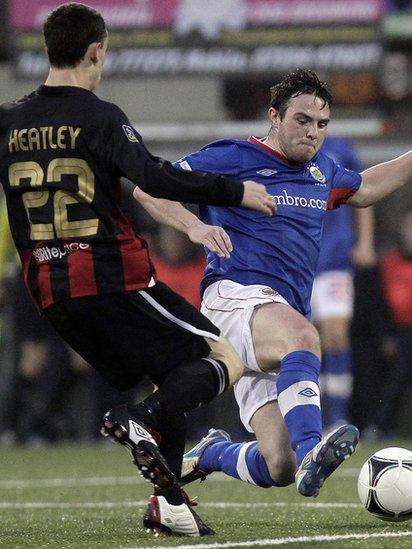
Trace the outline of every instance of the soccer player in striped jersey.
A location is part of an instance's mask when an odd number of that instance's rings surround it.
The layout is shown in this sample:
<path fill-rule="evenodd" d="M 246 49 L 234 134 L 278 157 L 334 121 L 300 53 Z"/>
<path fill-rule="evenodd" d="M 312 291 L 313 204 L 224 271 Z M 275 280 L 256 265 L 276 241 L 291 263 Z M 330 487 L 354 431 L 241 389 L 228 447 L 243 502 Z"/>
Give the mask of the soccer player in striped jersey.
<path fill-rule="evenodd" d="M 412 180 L 412 152 L 359 173 L 342 168 L 320 151 L 325 138 L 330 117 L 331 96 L 326 85 L 311 71 L 301 69 L 286 76 L 272 88 L 269 112 L 270 128 L 267 136 L 238 140 L 225 139 L 211 144 L 175 163 L 185 170 L 216 170 L 228 176 L 256 177 L 277 200 L 277 214 L 270 219 L 235 208 L 200 207 L 200 221 L 180 204 L 157 200 L 136 190 L 135 194 L 155 219 L 185 230 L 192 240 L 205 244 L 208 249 L 206 270 L 202 285 L 203 299 L 202 311 L 219 326 L 246 362 L 248 370 L 234 388 L 242 421 L 256 436 L 257 442 L 233 444 L 224 432 L 214 430 L 184 457 L 182 481 L 190 481 L 216 471 L 223 471 L 232 476 L 260 486 L 284 486 L 296 480 L 298 492 L 304 496 L 317 496 L 324 482 L 342 462 L 354 452 L 358 439 L 358 429 L 350 424 L 323 435 L 318 382 L 321 356 L 319 334 L 310 321 L 310 300 L 325 212 L 346 203 L 357 208 L 367 207 Z"/>
<path fill-rule="evenodd" d="M 119 208 L 120 177 L 125 177 L 153 196 L 198 203 L 250 207 L 266 215 L 274 214 L 275 202 L 262 185 L 249 181 L 241 183 L 216 174 L 183 172 L 165 161 L 151 155 L 121 109 L 98 98 L 93 92 L 100 80 L 108 42 L 105 22 L 99 13 L 81 4 L 65 4 L 51 13 L 44 24 L 44 35 L 51 68 L 46 83 L 25 98 L 0 106 L 0 180 L 4 188 L 12 236 L 21 258 L 26 285 L 38 306 L 66 342 L 118 389 L 125 390 L 136 385 L 146 375 L 160 388 L 136 407 L 122 406 L 109 411 L 104 418 L 103 432 L 129 448 L 139 471 L 156 486 L 143 523 L 149 530 L 192 535 L 213 533 L 190 508 L 178 482 L 185 443 L 185 414 L 223 391 L 240 377 L 244 366 L 233 348 L 212 323 L 186 301 L 157 280 L 146 244 L 133 230 Z"/>

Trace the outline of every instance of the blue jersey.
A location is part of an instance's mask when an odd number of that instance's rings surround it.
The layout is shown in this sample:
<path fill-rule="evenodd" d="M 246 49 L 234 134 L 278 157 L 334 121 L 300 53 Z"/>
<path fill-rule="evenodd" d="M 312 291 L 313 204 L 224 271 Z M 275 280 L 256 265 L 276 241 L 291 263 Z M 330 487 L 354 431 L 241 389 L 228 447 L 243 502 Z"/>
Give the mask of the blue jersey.
<path fill-rule="evenodd" d="M 278 208 L 275 216 L 270 217 L 261 213 L 236 207 L 220 207 L 200 206 L 200 218 L 207 224 L 222 226 L 230 236 L 234 248 L 229 259 L 220 258 L 214 253 L 207 250 L 207 264 L 201 290 L 220 279 L 229 279 L 244 285 L 259 284 L 267 285 L 277 291 L 295 308 L 306 316 L 310 314 L 310 299 L 319 250 L 323 221 L 326 211 L 342 204 L 357 191 L 361 182 L 360 175 L 337 165 L 328 157 L 320 152 L 307 164 L 293 164 L 253 136 L 247 140 L 222 140 L 210 144 L 200 150 L 181 159 L 175 165 L 184 169 L 216 172 L 240 180 L 253 180 L 265 185 L 268 192 L 276 198 Z"/>
<path fill-rule="evenodd" d="M 342 207 L 329 212 L 325 216 L 323 231 L 320 247 L 320 253 L 316 271 L 316 274 L 326 271 L 335 270 L 351 270 L 351 250 L 355 243 L 355 234 L 351 208 L 347 206 Z M 363 169 L 351 142 L 343 138 L 333 137 L 327 137 L 321 150 L 331 158 L 336 163 L 346 168 L 359 172 Z"/>

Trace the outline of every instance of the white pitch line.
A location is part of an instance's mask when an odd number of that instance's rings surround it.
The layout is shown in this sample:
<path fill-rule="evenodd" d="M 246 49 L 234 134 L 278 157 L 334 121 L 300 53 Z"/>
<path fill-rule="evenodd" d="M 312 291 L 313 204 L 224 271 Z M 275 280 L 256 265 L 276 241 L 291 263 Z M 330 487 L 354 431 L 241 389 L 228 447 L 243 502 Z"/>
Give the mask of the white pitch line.
<path fill-rule="evenodd" d="M 135 507 L 144 507 L 148 504 L 147 500 L 136 500 L 138 501 L 100 502 L 14 502 L 0 501 L 0 509 L 38 509 L 59 508 L 63 509 L 78 508 L 115 508 L 124 507 L 128 508 Z M 301 503 L 289 502 L 264 502 L 258 503 L 236 502 L 202 502 L 201 507 L 222 509 L 229 508 L 271 508 L 275 507 L 282 508 L 292 507 L 325 509 L 332 508 L 360 508 L 361 504 L 349 503 L 340 503 L 334 502 L 326 503 L 305 502 Z"/>
<path fill-rule="evenodd" d="M 70 487 L 89 486 L 112 485 L 125 485 L 133 483 L 138 483 L 144 481 L 137 475 L 133 476 L 105 477 L 100 477 L 80 478 L 82 477 L 72 478 L 68 477 L 30 480 L 4 480 L 0 481 L 0 488 L 5 489 L 10 489 L 37 488 Z"/>
<path fill-rule="evenodd" d="M 143 507 L 147 506 L 148 502 L 147 500 L 140 500 L 133 502 L 60 502 L 0 502 L 0 509 L 59 509 L 82 508 L 107 508 L 130 507 Z"/>
<path fill-rule="evenodd" d="M 55 487 L 60 488 L 65 487 L 94 486 L 117 485 L 127 485 L 133 483 L 143 483 L 143 479 L 137 474 L 133 476 L 102 477 L 76 477 L 48 478 L 31 480 L 20 479 L 0 480 L 0 489 L 9 489 L 42 488 L 51 488 Z M 215 480 L 236 480 L 221 473 L 217 473 L 215 477 L 220 476 L 222 477 Z"/>
<path fill-rule="evenodd" d="M 79 477 L 75 478 L 71 477 L 36 479 L 32 479 L 26 480 L 20 479 L 0 480 L 0 489 L 6 489 L 45 488 L 51 488 L 55 487 L 59 488 L 84 486 L 125 485 L 132 483 L 143 483 L 143 480 L 137 474 L 133 476 L 101 477 L 91 477 L 83 478 Z M 208 477 L 207 482 L 238 481 L 238 480 L 228 476 L 223 473 L 217 472 Z M 359 469 L 348 468 L 336 471 L 333 477 L 355 477 L 359 473 Z"/>
<path fill-rule="evenodd" d="M 250 541 L 203 544 L 182 545 L 168 546 L 152 546 L 128 548 L 124 547 L 121 549 L 226 549 L 230 549 L 238 547 L 256 547 L 285 545 L 295 543 L 306 543 L 338 541 L 343 540 L 362 539 L 360 540 L 387 538 L 409 537 L 412 536 L 412 531 L 406 531 L 402 532 L 362 533 L 357 534 L 335 535 L 320 535 L 312 536 L 290 537 L 267 539 L 262 539 Z"/>

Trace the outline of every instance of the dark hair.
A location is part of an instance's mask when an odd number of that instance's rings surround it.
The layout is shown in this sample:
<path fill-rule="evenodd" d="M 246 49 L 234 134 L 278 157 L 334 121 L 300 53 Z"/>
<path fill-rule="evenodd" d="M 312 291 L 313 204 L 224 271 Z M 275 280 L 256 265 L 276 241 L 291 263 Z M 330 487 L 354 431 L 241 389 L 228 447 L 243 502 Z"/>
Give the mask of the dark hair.
<path fill-rule="evenodd" d="M 297 69 L 297 70 L 284 76 L 280 82 L 270 88 L 271 99 L 269 105 L 279 111 L 280 120 L 282 120 L 291 98 L 306 94 L 313 94 L 323 100 L 324 104 L 330 106 L 332 102 L 332 96 L 328 89 L 326 82 L 322 82 L 313 71 L 306 69 Z"/>
<path fill-rule="evenodd" d="M 52 66 L 59 68 L 75 67 L 83 58 L 89 45 L 94 42 L 102 42 L 105 38 L 107 34 L 105 22 L 99 12 L 84 5 L 75 3 L 69 3 L 61 6 L 50 13 L 43 26 L 43 31 L 49 59 Z"/>

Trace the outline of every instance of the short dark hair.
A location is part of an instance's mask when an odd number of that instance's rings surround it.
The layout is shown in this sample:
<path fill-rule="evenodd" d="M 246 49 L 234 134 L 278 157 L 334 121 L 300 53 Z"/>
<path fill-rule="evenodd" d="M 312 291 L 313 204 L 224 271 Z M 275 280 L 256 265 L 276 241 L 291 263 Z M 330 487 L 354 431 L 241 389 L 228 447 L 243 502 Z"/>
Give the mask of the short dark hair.
<path fill-rule="evenodd" d="M 94 42 L 102 42 L 107 35 L 105 22 L 100 13 L 93 9 L 81 4 L 75 3 L 71 3 L 63 5 L 51 12 L 44 24 L 43 29 L 49 60 L 51 65 L 57 68 L 66 68 L 75 67 L 83 58 L 89 45 Z"/>
<path fill-rule="evenodd" d="M 332 102 L 332 96 L 326 83 L 321 81 L 313 71 L 306 69 L 297 69 L 296 72 L 289 73 L 282 78 L 280 82 L 270 88 L 270 96 L 271 94 L 270 106 L 279 111 L 280 120 L 282 120 L 291 98 L 306 94 L 313 94 L 323 100 L 325 105 L 331 106 Z"/>

